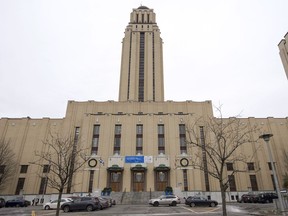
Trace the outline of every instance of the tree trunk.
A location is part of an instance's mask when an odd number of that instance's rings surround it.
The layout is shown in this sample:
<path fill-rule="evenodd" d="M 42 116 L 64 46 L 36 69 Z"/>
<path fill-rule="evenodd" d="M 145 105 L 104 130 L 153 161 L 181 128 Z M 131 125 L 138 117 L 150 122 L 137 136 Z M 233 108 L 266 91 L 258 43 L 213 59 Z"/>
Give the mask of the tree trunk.
<path fill-rule="evenodd" d="M 226 192 L 225 185 L 223 185 L 220 181 L 221 194 L 222 202 L 222 206 L 223 216 L 227 216 L 226 201 Z"/>
<path fill-rule="evenodd" d="M 62 196 L 63 190 L 63 188 L 60 188 L 58 196 L 58 200 L 56 212 L 56 216 L 59 216 L 60 210 L 60 206 L 61 208 L 60 204 Z"/>

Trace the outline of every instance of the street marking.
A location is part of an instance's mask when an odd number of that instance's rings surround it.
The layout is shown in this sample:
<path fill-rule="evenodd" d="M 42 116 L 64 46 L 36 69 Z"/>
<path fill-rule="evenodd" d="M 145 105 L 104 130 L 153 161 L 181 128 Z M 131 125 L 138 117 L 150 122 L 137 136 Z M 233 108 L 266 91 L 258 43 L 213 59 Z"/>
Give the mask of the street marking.
<path fill-rule="evenodd" d="M 219 206 L 210 210 L 201 212 L 196 212 L 198 211 L 193 210 L 190 208 L 184 206 L 180 206 L 183 208 L 187 210 L 193 212 L 191 213 L 200 214 L 213 213 L 217 213 L 213 211 L 215 211 L 220 209 L 222 207 L 220 206 Z"/>

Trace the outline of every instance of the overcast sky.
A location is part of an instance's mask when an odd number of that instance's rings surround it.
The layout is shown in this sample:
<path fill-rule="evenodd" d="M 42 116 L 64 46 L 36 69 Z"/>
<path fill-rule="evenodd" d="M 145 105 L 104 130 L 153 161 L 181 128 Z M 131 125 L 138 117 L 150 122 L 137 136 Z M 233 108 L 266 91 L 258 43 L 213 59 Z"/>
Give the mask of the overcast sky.
<path fill-rule="evenodd" d="M 0 0 L 0 117 L 62 118 L 65 114 L 68 100 L 82 101 L 93 100 L 97 101 L 118 100 L 121 52 L 121 42 L 133 8 L 138 8 L 141 4 L 154 10 L 163 41 L 164 58 L 165 100 L 184 101 L 188 100 L 199 101 L 211 100 L 214 105 L 222 104 L 224 117 L 234 116 L 240 113 L 242 117 L 288 117 L 288 83 L 279 54 L 278 44 L 288 30 L 288 0 L 282 0 L 141 0 L 24 0 Z"/>

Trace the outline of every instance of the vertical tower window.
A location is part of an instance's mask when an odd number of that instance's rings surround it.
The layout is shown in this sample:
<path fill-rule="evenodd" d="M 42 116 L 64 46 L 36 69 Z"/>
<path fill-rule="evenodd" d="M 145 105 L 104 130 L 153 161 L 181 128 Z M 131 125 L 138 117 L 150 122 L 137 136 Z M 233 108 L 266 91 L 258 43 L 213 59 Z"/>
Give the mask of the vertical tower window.
<path fill-rule="evenodd" d="M 116 154 L 120 154 L 121 138 L 121 125 L 115 125 L 114 141 L 114 146 L 113 153 Z"/>
<path fill-rule="evenodd" d="M 180 146 L 180 152 L 181 154 L 185 153 L 186 155 L 187 151 L 186 139 L 186 135 L 185 124 L 180 124 L 179 126 L 179 130 Z"/>
<path fill-rule="evenodd" d="M 204 175 L 205 181 L 206 191 L 210 191 L 210 185 L 209 183 L 208 168 L 206 154 L 205 147 L 206 149 L 205 136 L 204 131 L 204 127 L 202 126 L 200 126 L 200 139 L 202 146 L 202 157 L 204 165 Z"/>
<path fill-rule="evenodd" d="M 18 181 L 15 193 L 15 195 L 19 195 L 21 190 L 23 190 L 25 181 L 25 178 L 19 178 Z"/>
<path fill-rule="evenodd" d="M 253 162 L 249 162 L 248 164 L 247 162 L 247 167 L 249 171 L 251 171 L 255 170 L 254 165 L 254 163 Z"/>
<path fill-rule="evenodd" d="M 136 154 L 143 154 L 143 125 L 137 125 L 136 128 Z"/>
<path fill-rule="evenodd" d="M 47 177 L 43 177 L 42 176 L 39 190 L 39 194 L 45 194 L 46 192 L 48 178 Z"/>
<path fill-rule="evenodd" d="M 230 191 L 237 191 L 235 179 L 235 176 L 233 175 L 228 175 L 228 179 L 230 188 Z"/>
<path fill-rule="evenodd" d="M 138 100 L 139 102 L 143 102 L 144 100 L 144 69 L 145 45 L 145 34 L 144 32 L 140 32 L 140 45 L 139 62 L 139 69 L 138 92 Z"/>
<path fill-rule="evenodd" d="M 188 183 L 187 170 L 185 169 L 183 169 L 183 179 L 184 187 L 184 191 L 188 191 Z"/>
<path fill-rule="evenodd" d="M 90 170 L 89 185 L 88 192 L 91 193 L 93 192 L 93 184 L 94 174 L 94 170 Z"/>
<path fill-rule="evenodd" d="M 258 186 L 257 182 L 256 175 L 250 175 L 250 179 L 251 187 L 252 191 L 258 191 Z"/>
<path fill-rule="evenodd" d="M 100 125 L 94 125 L 93 132 L 92 143 L 91 154 L 96 154 L 97 156 L 98 151 L 99 141 L 99 137 Z"/>
<path fill-rule="evenodd" d="M 159 124 L 158 127 L 158 154 L 165 154 L 165 141 L 164 130 L 164 126 L 163 124 Z"/>

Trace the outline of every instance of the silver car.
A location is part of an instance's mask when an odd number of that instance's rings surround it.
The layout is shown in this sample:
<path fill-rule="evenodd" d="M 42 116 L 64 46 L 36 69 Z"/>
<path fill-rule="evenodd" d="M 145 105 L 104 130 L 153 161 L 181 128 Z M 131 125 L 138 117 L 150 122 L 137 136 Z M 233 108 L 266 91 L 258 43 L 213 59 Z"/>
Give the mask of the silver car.
<path fill-rule="evenodd" d="M 43 209 L 48 210 L 53 209 L 57 209 L 57 206 L 58 200 L 51 200 L 51 201 L 44 204 L 43 205 Z M 65 203 L 65 202 L 69 202 L 73 201 L 72 199 L 68 198 L 62 198 L 60 204 L 60 208 L 61 206 L 61 205 Z"/>
<path fill-rule="evenodd" d="M 149 204 L 155 206 L 164 205 L 175 206 L 181 202 L 179 197 L 174 195 L 163 195 L 157 198 L 153 199 L 151 199 L 149 200 Z"/>

